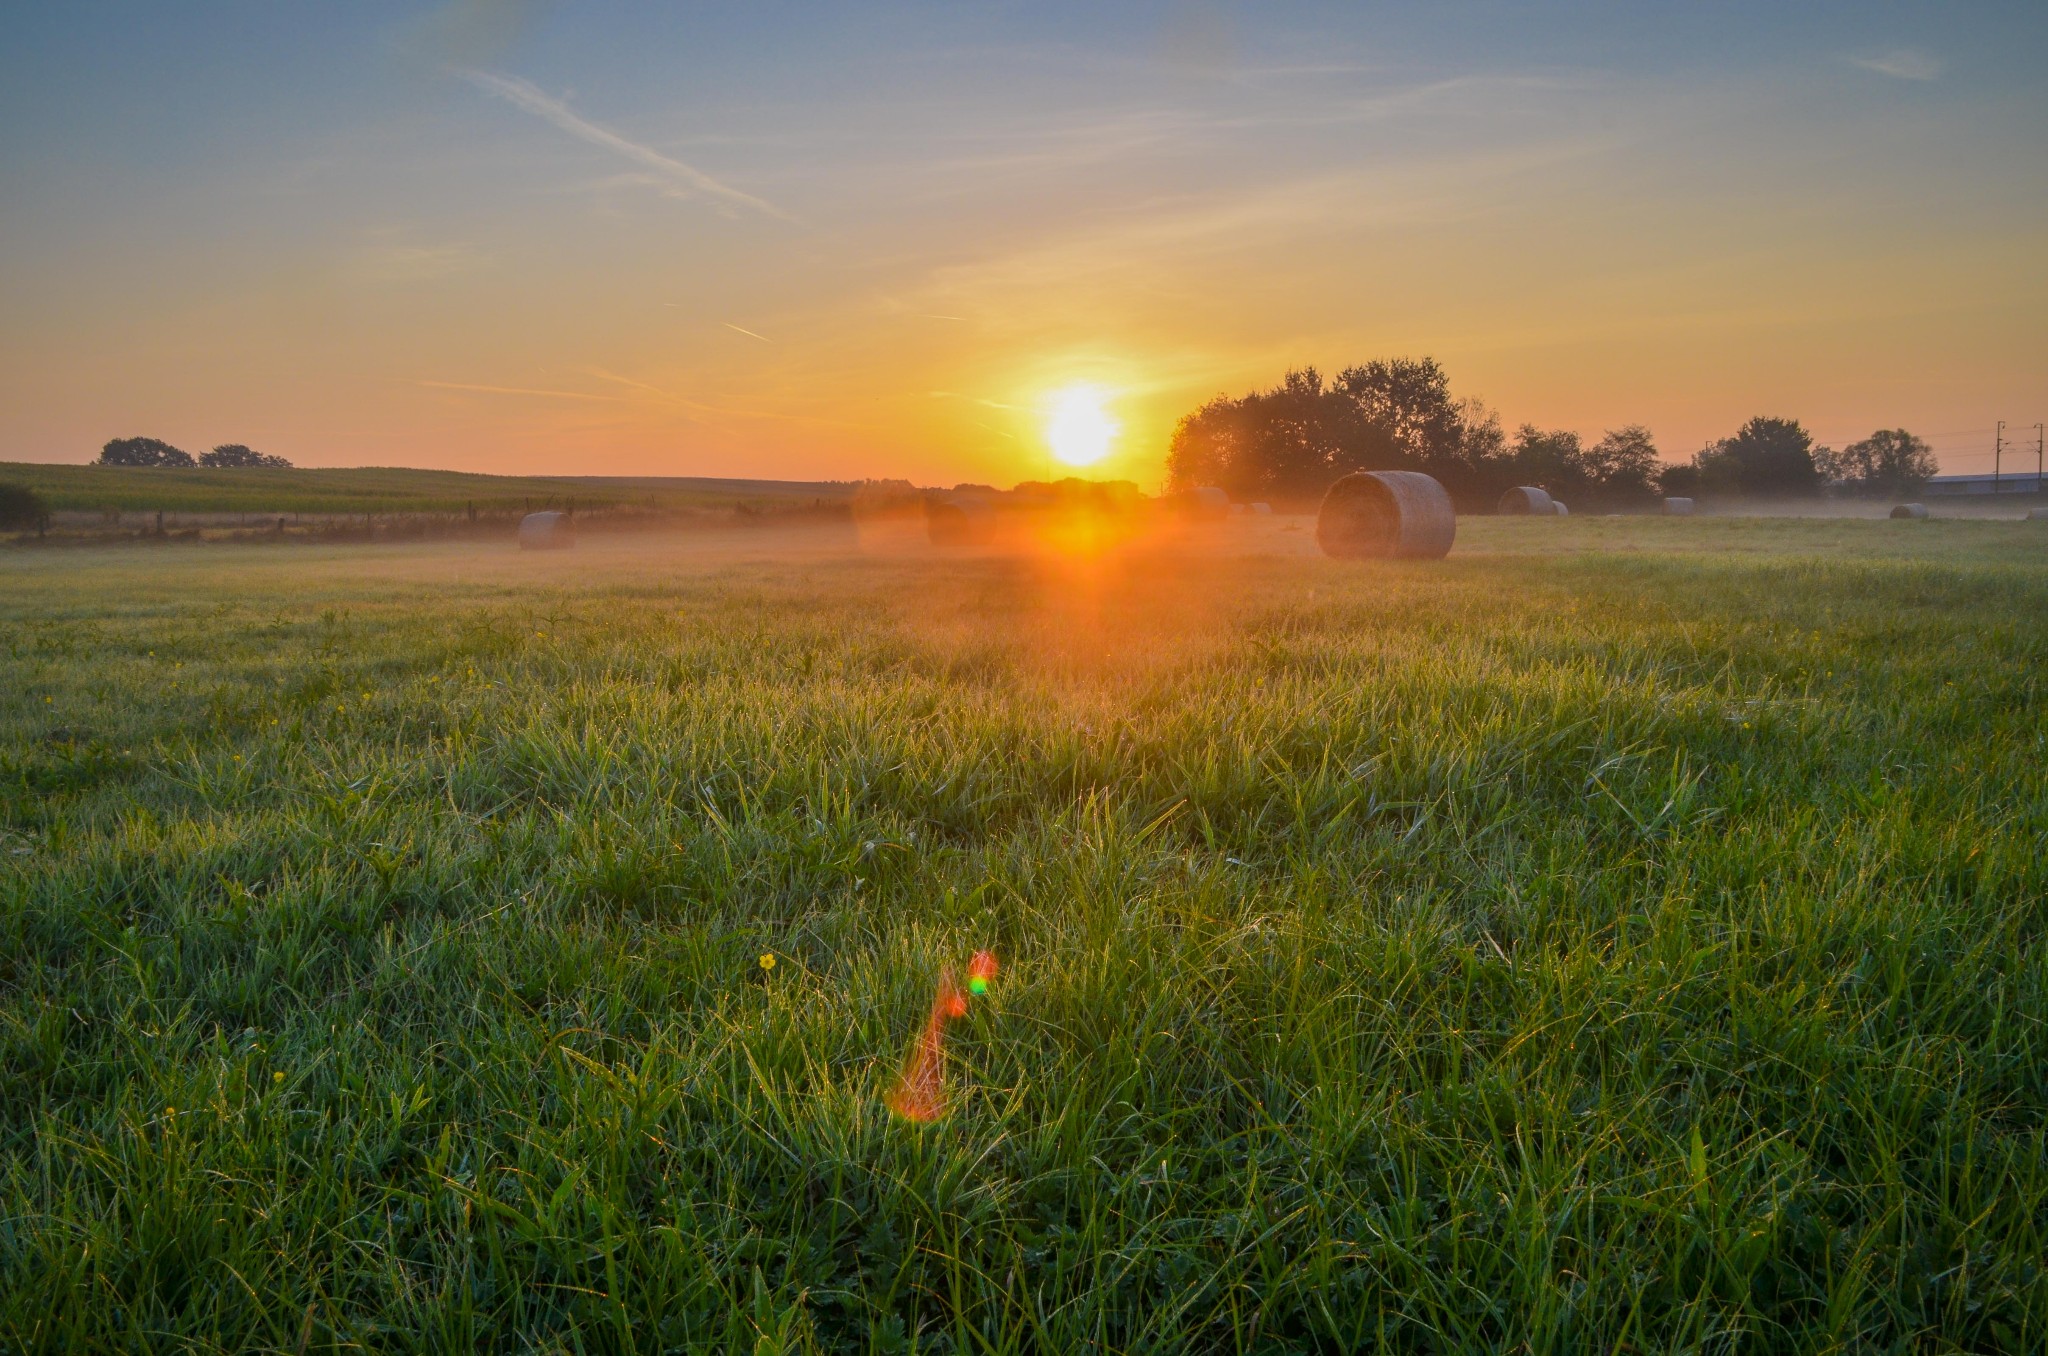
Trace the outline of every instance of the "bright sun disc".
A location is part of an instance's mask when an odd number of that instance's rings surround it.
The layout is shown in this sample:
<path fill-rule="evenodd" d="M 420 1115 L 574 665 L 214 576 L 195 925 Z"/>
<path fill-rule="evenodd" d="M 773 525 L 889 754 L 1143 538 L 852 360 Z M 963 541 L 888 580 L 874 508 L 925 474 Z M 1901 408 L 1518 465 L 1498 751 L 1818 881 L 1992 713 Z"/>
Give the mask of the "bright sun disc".
<path fill-rule="evenodd" d="M 1060 392 L 1054 399 L 1045 431 L 1046 438 L 1055 458 L 1063 464 L 1076 467 L 1092 465 L 1105 456 L 1121 426 L 1103 408 L 1103 391 L 1091 386 L 1074 386 Z"/>

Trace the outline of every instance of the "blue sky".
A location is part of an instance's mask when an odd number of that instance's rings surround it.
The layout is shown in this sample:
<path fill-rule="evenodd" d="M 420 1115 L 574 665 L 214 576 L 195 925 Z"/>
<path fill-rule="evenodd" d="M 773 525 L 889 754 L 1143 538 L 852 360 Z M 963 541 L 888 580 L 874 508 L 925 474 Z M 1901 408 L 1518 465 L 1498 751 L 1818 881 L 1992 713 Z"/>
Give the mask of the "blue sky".
<path fill-rule="evenodd" d="M 1796 416 L 1835 443 L 1899 423 L 1930 435 L 1953 470 L 1974 469 L 1995 421 L 2048 418 L 2042 311 L 2048 220 L 2048 6 L 2032 5 L 602 5 L 86 5 L 17 7 L 0 66 L 0 459 L 88 460 L 106 437 L 148 432 L 193 446 L 244 440 L 308 463 L 984 479 L 1034 473 L 1044 403 L 1077 381 L 1111 391 L 1123 431 L 1111 471 L 1153 481 L 1173 418 L 1212 393 L 1273 381 L 1288 366 L 1428 351 L 1508 421 L 1598 430 L 1643 421 L 1675 457 L 1758 412 Z"/>

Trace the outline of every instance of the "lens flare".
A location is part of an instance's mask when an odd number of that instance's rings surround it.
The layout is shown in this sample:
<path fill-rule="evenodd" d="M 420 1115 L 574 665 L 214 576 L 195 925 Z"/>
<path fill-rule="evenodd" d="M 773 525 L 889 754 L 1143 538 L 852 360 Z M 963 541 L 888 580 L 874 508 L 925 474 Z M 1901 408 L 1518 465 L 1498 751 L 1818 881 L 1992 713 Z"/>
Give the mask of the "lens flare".
<path fill-rule="evenodd" d="M 946 1074 L 945 1029 L 948 1022 L 968 1015 L 970 1001 L 954 980 L 951 970 L 943 972 L 928 1020 L 885 1102 L 894 1113 L 914 1122 L 925 1125 L 944 1117 L 950 1105 Z M 968 986 L 977 995 L 985 993 L 996 970 L 996 960 L 987 950 L 977 952 L 970 964 Z"/>
<path fill-rule="evenodd" d="M 992 951 L 980 950 L 971 960 L 968 972 L 968 986 L 971 993 L 977 996 L 985 995 L 997 971 L 997 963 Z"/>

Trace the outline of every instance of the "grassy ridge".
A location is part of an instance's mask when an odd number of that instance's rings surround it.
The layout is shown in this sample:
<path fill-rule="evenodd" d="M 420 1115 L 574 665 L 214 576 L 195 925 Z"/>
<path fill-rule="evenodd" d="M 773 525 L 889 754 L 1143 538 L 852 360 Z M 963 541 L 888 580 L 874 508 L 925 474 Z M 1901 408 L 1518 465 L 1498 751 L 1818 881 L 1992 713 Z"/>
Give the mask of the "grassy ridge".
<path fill-rule="evenodd" d="M 1160 554 L 1096 563 L 610 552 L 568 562 L 434 550 L 250 550 L 230 578 L 196 558 L 0 557 L 0 1078 L 0 1346 L 466 1350 L 723 1348 L 902 1351 L 1471 1350 L 2039 1348 L 2048 1333 L 2048 966 L 2041 674 L 2048 671 L 2048 555 L 2016 526 L 1642 522 L 1476 523 L 1446 564 L 1368 569 L 1302 556 L 1276 531 L 1265 554 Z M 893 1122 L 879 1100 L 947 964 L 987 944 L 1008 968 L 958 1034 L 955 1114 L 930 1128 Z"/>
<path fill-rule="evenodd" d="M 106 510 L 238 513 L 449 513 L 473 506 L 481 512 L 573 504 L 584 509 L 628 505 L 665 509 L 729 507 L 737 503 L 766 505 L 794 497 L 809 500 L 827 487 L 699 478 L 589 478 L 501 476 L 402 468 L 280 469 L 142 468 L 0 462 L 0 481 L 29 486 L 55 510 Z"/>

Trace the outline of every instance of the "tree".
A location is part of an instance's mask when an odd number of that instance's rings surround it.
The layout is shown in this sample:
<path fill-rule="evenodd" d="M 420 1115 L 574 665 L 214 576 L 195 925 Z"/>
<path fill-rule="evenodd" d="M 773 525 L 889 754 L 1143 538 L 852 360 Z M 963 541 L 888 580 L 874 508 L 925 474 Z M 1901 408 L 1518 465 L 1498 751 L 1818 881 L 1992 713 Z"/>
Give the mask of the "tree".
<path fill-rule="evenodd" d="M 293 463 L 283 457 L 261 453 L 241 444 L 226 444 L 217 446 L 210 451 L 201 455 L 198 460 L 199 466 L 215 468 L 233 468 L 256 467 L 290 469 Z"/>
<path fill-rule="evenodd" d="M 1682 463 L 1665 467 L 1657 478 L 1657 489 L 1662 495 L 1688 498 L 1699 494 L 1702 477 L 1696 463 Z"/>
<path fill-rule="evenodd" d="M 1462 460 L 1465 428 L 1460 405 L 1451 398 L 1447 375 L 1434 359 L 1433 358 L 1377 360 L 1343 370 L 1334 389 L 1353 405 L 1363 423 L 1381 430 L 1399 452 L 1421 469 L 1453 466 Z"/>
<path fill-rule="evenodd" d="M 1834 478 L 1845 482 L 1850 492 L 1880 497 L 1907 497 L 1919 491 L 1939 470 L 1938 464 L 1930 445 L 1904 429 L 1875 431 L 1870 437 L 1849 445 L 1833 458 Z"/>
<path fill-rule="evenodd" d="M 1327 385 L 1317 368 L 1309 367 L 1288 372 L 1279 386 L 1233 399 L 1219 395 L 1178 423 L 1168 451 L 1169 482 L 1176 489 L 1215 484 L 1240 499 L 1305 499 L 1318 496 L 1338 477 L 1353 470 L 1399 465 L 1403 454 L 1385 427 L 1363 416 L 1353 398 Z"/>
<path fill-rule="evenodd" d="M 189 454 L 159 439 L 145 437 L 114 438 L 105 444 L 97 464 L 111 466 L 142 467 L 191 467 L 196 464 Z"/>
<path fill-rule="evenodd" d="M 1430 358 L 1382 360 L 1348 368 L 1331 384 L 1312 366 L 1288 372 L 1278 386 L 1235 398 L 1217 396 L 1178 423 L 1168 453 L 1169 484 L 1176 489 L 1215 484 L 1241 499 L 1302 502 L 1315 500 L 1340 476 L 1358 470 L 1409 469 L 1434 474 L 1455 496 L 1474 502 L 1488 489 L 1484 471 L 1497 459 L 1503 442 L 1497 421 L 1481 407 L 1452 400 L 1444 371 Z"/>
<path fill-rule="evenodd" d="M 1618 429 L 1607 430 L 1600 441 L 1587 451 L 1585 459 L 1588 474 L 1598 487 L 1601 497 L 1615 503 L 1645 502 L 1656 497 L 1658 477 L 1661 469 L 1659 455 L 1649 430 L 1642 425 L 1628 425 Z"/>
<path fill-rule="evenodd" d="M 1710 449 L 1719 455 L 1710 459 L 1705 451 L 1697 460 L 1704 480 L 1713 481 L 1724 468 L 1731 473 L 1735 488 L 1744 496 L 1810 497 L 1819 495 L 1822 484 L 1811 435 L 1795 420 L 1757 416 L 1749 421 L 1734 435 Z"/>
<path fill-rule="evenodd" d="M 1565 499 L 1584 498 L 1582 492 L 1592 487 L 1579 434 L 1568 430 L 1543 431 L 1530 424 L 1525 424 L 1518 429 L 1509 461 L 1518 482 L 1540 486 Z"/>
<path fill-rule="evenodd" d="M 0 528 L 25 529 L 39 526 L 47 517 L 47 507 L 39 495 L 29 487 L 11 483 L 0 483 Z"/>

